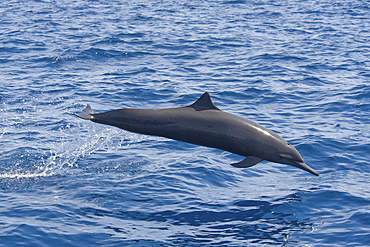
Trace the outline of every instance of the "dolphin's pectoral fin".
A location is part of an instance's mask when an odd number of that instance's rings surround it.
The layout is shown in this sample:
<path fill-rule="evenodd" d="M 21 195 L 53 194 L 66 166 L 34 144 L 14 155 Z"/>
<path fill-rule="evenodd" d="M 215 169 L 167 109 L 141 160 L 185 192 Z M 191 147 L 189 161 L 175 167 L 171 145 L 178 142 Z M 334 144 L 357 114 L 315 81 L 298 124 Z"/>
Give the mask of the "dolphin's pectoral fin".
<path fill-rule="evenodd" d="M 253 156 L 249 156 L 242 161 L 238 163 L 231 164 L 232 166 L 240 168 L 244 168 L 251 167 L 262 161 L 263 159 L 258 158 Z"/>
<path fill-rule="evenodd" d="M 83 111 L 82 111 L 78 113 L 75 113 L 75 115 L 83 119 L 90 120 L 94 118 L 92 114 L 93 112 L 91 107 L 88 103 L 86 107 Z"/>

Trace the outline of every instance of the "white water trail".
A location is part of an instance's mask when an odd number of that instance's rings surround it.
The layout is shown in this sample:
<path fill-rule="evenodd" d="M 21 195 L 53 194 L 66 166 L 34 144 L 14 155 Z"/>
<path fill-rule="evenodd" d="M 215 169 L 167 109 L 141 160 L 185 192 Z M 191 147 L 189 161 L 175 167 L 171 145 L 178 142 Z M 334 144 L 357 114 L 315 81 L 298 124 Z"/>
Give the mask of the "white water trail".
<path fill-rule="evenodd" d="M 64 174 L 71 172 L 75 168 L 79 168 L 79 160 L 97 151 L 110 152 L 114 152 L 121 147 L 124 142 L 128 145 L 132 142 L 125 137 L 125 133 L 118 129 L 104 126 L 97 126 L 88 122 L 71 127 L 72 126 L 68 126 L 61 128 L 53 134 L 56 139 L 46 144 L 44 149 L 41 144 L 38 147 L 29 149 L 25 154 L 19 155 L 16 161 L 9 170 L 0 173 L 0 178 L 16 179 L 46 177 Z M 26 168 L 24 164 L 28 164 Z"/>

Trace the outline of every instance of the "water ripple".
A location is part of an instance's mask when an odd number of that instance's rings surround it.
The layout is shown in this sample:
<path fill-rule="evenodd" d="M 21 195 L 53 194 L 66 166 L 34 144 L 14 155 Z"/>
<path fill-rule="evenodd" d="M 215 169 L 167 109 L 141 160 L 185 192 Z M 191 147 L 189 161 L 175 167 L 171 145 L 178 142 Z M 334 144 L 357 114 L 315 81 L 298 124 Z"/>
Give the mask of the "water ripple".
<path fill-rule="evenodd" d="M 10 1 L 1 3 L 0 77 L 0 198 L 1 246 L 17 245 L 102 246 L 251 246 L 258 245 L 301 246 L 307 245 L 368 246 L 369 194 L 368 190 L 369 130 L 369 4 L 365 1 L 318 2 L 310 1 L 196 1 L 189 2 L 79 1 L 33 1 Z M 264 161 L 249 169 L 237 169 L 228 165 L 241 160 L 239 156 L 222 151 L 159 138 L 139 135 L 81 120 L 71 114 L 81 110 L 88 102 L 98 112 L 120 108 L 157 108 L 185 106 L 191 104 L 206 90 L 210 93 L 216 105 L 221 109 L 257 122 L 278 133 L 297 148 L 308 164 L 320 172 L 320 177 L 313 177 L 293 167 Z"/>

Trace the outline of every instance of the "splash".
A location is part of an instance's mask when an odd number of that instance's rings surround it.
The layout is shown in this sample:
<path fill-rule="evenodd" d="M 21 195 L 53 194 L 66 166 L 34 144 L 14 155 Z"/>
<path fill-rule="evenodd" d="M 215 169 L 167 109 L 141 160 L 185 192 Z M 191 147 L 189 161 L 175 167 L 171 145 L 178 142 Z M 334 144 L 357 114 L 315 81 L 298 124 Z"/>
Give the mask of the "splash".
<path fill-rule="evenodd" d="M 54 175 L 54 174 L 51 169 L 45 169 L 45 170 L 38 172 L 24 171 L 12 172 L 1 174 L 0 175 L 0 179 L 8 178 L 9 179 L 14 179 L 31 178 L 46 177 Z"/>
<path fill-rule="evenodd" d="M 5 160 L 6 164 L 1 168 L 0 175 L 0 179 L 6 178 L 11 179 L 33 178 L 48 177 L 56 175 L 62 175 L 75 172 L 72 170 L 86 163 L 85 157 L 90 155 L 95 152 L 101 151 L 105 153 L 114 152 L 123 146 L 123 142 L 127 147 L 133 141 L 129 141 L 123 132 L 110 127 L 105 128 L 87 123 L 82 126 L 78 124 L 73 126 L 67 125 L 63 127 L 51 134 L 55 140 L 48 140 L 46 144 L 35 147 L 18 147 L 7 153 Z"/>

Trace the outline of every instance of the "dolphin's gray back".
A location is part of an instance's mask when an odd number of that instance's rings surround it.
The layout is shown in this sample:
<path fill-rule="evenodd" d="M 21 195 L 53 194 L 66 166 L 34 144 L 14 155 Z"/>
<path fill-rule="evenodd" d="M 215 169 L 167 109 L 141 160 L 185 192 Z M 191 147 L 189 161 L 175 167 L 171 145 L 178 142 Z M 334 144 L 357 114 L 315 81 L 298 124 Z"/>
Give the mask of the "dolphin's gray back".
<path fill-rule="evenodd" d="M 271 138 L 278 142 L 285 142 L 281 137 L 252 121 L 215 109 L 197 109 L 192 106 L 185 107 L 164 109 L 121 109 L 93 115 L 92 121 L 99 123 L 115 126 L 132 132 L 165 137 L 181 141 L 199 145 L 217 148 L 237 154 L 246 156 L 258 153 L 265 153 L 264 148 L 256 145 L 251 145 L 256 139 L 269 146 L 271 145 Z M 265 135 L 259 135 L 258 129 L 268 134 L 268 140 L 263 138 Z"/>

